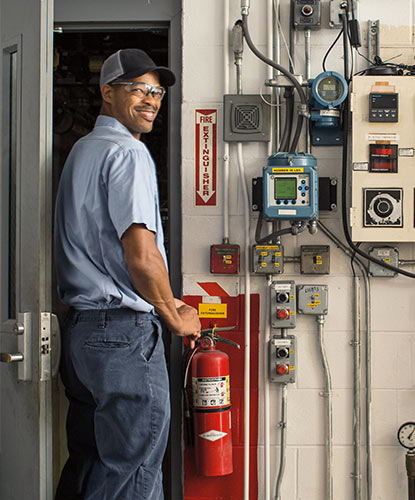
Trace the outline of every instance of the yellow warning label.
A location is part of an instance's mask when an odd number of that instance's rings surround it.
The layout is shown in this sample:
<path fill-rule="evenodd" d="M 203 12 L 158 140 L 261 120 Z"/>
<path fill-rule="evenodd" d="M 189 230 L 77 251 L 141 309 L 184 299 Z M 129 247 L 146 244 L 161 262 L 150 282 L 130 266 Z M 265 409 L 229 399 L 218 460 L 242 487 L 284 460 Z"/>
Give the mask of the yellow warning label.
<path fill-rule="evenodd" d="M 277 245 L 257 245 L 256 248 L 258 250 L 278 250 L 279 248 L 279 246 Z"/>
<path fill-rule="evenodd" d="M 279 256 L 277 257 L 281 256 L 281 252 L 275 252 L 275 256 Z"/>
<path fill-rule="evenodd" d="M 304 168 L 300 168 L 296 167 L 298 168 L 272 168 L 272 173 L 300 173 L 304 172 Z"/>
<path fill-rule="evenodd" d="M 262 251 L 261 254 L 261 256 L 267 256 L 268 254 L 268 252 L 264 251 Z"/>
<path fill-rule="evenodd" d="M 390 258 L 386 258 L 382 260 L 386 263 L 388 263 L 392 260 Z"/>
<path fill-rule="evenodd" d="M 261 267 L 267 267 L 267 263 L 266 262 L 262 262 L 261 265 Z"/>
<path fill-rule="evenodd" d="M 280 265 L 277 261 L 276 263 L 274 263 L 275 268 L 276 267 L 280 267 Z"/>
<path fill-rule="evenodd" d="M 220 304 L 200 303 L 198 307 L 199 317 L 204 318 L 227 318 L 227 304 Z"/>
<path fill-rule="evenodd" d="M 292 312 L 291 310 L 290 315 L 295 315 L 296 314 L 293 310 Z"/>

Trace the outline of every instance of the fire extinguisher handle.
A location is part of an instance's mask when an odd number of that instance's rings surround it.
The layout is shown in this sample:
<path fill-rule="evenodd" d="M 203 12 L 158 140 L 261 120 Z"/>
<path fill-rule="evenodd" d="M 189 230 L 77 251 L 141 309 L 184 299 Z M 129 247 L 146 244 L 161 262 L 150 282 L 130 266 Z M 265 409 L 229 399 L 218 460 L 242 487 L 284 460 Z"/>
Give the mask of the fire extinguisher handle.
<path fill-rule="evenodd" d="M 236 327 L 237 326 L 223 327 L 216 328 L 214 325 L 213 327 L 206 329 L 201 330 L 201 336 L 208 335 L 209 335 L 215 332 L 221 331 L 221 332 L 225 331 L 234 330 Z"/>
<path fill-rule="evenodd" d="M 240 345 L 235 342 L 232 341 L 228 339 L 220 337 L 216 335 L 215 336 L 215 341 L 221 342 L 223 343 L 237 347 L 239 349 L 240 349 Z"/>

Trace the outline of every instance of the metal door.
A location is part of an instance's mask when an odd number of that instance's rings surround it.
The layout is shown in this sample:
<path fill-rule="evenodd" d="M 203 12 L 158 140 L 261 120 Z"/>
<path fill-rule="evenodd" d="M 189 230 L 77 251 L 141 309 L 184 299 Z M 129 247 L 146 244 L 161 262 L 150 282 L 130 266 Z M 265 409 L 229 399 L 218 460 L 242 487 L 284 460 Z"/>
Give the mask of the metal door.
<path fill-rule="evenodd" d="M 0 227 L 2 244 L 0 250 L 0 408 L 0 498 L 6 500 L 52 500 L 52 425 L 51 382 L 52 318 L 50 313 L 51 301 L 51 166 L 52 40 L 53 0 L 0 0 L 0 36 L 1 48 L 0 71 L 0 134 L 1 146 L 0 169 Z"/>

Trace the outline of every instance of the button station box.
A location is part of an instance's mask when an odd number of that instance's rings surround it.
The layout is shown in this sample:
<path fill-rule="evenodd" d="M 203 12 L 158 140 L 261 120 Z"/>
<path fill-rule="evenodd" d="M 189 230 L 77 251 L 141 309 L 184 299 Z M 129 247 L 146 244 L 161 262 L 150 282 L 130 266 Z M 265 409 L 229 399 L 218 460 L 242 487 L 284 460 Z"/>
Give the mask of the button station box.
<path fill-rule="evenodd" d="M 295 328 L 296 324 L 296 304 L 295 285 L 294 281 L 277 281 L 272 282 L 270 287 L 271 299 L 271 328 Z"/>
<path fill-rule="evenodd" d="M 278 274 L 283 273 L 284 262 L 283 261 L 284 254 L 282 245 L 254 245 L 252 248 L 252 271 L 257 274 Z"/>
<path fill-rule="evenodd" d="M 270 349 L 269 354 L 270 381 L 280 383 L 295 383 L 296 357 L 296 338 L 291 335 L 284 337 L 274 335 L 268 344 Z"/>
<path fill-rule="evenodd" d="M 399 250 L 395 247 L 372 247 L 369 251 L 370 256 L 396 267 L 399 267 Z M 398 273 L 392 270 L 387 269 L 369 260 L 369 274 L 374 277 L 395 277 Z"/>
<path fill-rule="evenodd" d="M 330 247 L 327 245 L 301 245 L 301 274 L 330 274 Z"/>
<path fill-rule="evenodd" d="M 298 309 L 298 314 L 322 315 L 326 315 L 328 311 L 328 285 L 297 285 Z"/>
<path fill-rule="evenodd" d="M 240 249 L 239 245 L 224 244 L 218 245 L 211 245 L 210 250 L 210 272 L 213 274 L 239 274 Z"/>

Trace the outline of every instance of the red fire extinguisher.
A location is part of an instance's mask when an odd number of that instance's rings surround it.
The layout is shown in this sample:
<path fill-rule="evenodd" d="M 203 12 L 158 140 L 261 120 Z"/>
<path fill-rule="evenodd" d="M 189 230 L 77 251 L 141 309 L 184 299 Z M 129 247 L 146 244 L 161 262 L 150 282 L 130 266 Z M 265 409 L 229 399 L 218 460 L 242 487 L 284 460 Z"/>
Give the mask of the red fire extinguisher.
<path fill-rule="evenodd" d="M 198 350 L 192 360 L 192 382 L 194 437 L 197 470 L 199 475 L 208 476 L 221 476 L 233 473 L 232 456 L 230 384 L 229 376 L 229 358 L 227 354 L 216 349 L 216 342 L 219 341 L 241 348 L 237 343 L 221 338 L 215 334 L 215 327 L 208 330 L 203 330 Z M 228 327 L 216 330 L 227 330 L 232 329 Z"/>

